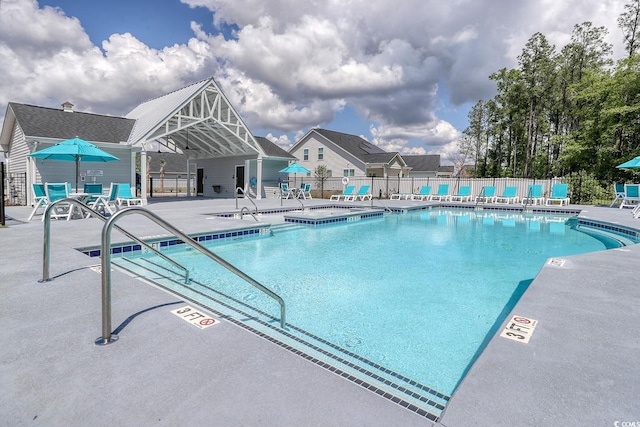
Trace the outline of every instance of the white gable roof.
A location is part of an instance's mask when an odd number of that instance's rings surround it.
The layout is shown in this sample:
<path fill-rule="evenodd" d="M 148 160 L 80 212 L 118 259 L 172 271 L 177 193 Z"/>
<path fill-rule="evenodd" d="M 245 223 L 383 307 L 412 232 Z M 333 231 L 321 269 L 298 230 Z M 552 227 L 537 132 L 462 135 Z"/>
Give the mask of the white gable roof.
<path fill-rule="evenodd" d="M 127 118 L 136 119 L 136 123 L 127 142 L 131 145 L 142 145 L 148 141 L 155 141 L 174 151 L 181 150 L 193 158 L 205 158 L 226 157 L 251 154 L 264 155 L 262 149 L 237 113 L 212 78 L 209 78 L 141 104 L 126 115 Z"/>

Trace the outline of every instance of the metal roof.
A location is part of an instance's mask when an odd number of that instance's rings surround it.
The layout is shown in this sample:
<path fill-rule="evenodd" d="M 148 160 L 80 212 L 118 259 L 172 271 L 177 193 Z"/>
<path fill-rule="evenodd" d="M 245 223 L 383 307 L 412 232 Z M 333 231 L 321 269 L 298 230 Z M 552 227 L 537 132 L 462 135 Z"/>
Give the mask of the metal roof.
<path fill-rule="evenodd" d="M 209 78 L 141 104 L 125 116 L 137 120 L 128 142 L 129 144 L 143 146 L 146 141 L 155 141 L 176 152 L 182 151 L 191 158 L 212 158 L 254 154 L 261 156 L 265 154 L 240 117 L 212 78 Z"/>

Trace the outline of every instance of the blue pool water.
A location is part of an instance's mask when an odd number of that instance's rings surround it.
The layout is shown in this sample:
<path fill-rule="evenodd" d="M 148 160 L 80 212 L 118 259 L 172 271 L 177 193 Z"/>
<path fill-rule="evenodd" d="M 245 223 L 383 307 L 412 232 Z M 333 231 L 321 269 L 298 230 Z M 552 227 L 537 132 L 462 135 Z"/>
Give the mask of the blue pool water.
<path fill-rule="evenodd" d="M 448 395 L 452 393 L 470 365 L 548 258 L 564 256 L 606 249 L 615 246 L 614 242 L 577 231 L 565 224 L 569 217 L 438 210 L 430 210 L 332 226 L 313 227 L 277 233 L 270 237 L 254 238 L 213 245 L 215 252 L 283 297 L 287 304 L 287 322 L 372 361 Z M 193 278 L 279 318 L 279 306 L 272 300 L 238 278 L 194 251 L 172 249 L 172 258 L 191 269 Z"/>

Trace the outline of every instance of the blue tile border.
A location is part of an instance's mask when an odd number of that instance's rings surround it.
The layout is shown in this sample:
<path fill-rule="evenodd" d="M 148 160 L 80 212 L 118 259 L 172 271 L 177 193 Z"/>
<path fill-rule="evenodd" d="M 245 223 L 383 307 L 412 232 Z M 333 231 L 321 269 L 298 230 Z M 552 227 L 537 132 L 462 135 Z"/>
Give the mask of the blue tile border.
<path fill-rule="evenodd" d="M 578 222 L 577 225 L 590 227 L 601 230 L 620 235 L 628 238 L 635 242 L 640 242 L 640 231 L 627 227 L 617 225 L 610 223 L 606 223 L 582 218 L 578 218 Z"/>
<path fill-rule="evenodd" d="M 375 218 L 380 218 L 384 215 L 384 211 L 366 212 L 353 212 L 343 215 L 320 218 L 305 218 L 301 216 L 293 217 L 289 217 L 285 216 L 284 220 L 288 223 L 292 223 L 315 226 L 322 225 L 339 223 L 357 221 Z"/>
<path fill-rule="evenodd" d="M 231 231 L 227 230 L 203 233 L 197 233 L 189 236 L 198 242 L 216 240 L 231 239 L 246 236 L 255 236 L 268 233 L 271 228 L 266 224 L 262 226 L 248 229 L 243 229 Z M 142 250 L 142 245 L 132 242 L 114 245 L 111 246 L 111 254 L 117 254 L 128 253 Z M 182 240 L 174 238 L 168 238 L 164 240 L 156 239 L 147 243 L 153 247 L 158 248 L 166 248 L 175 246 L 185 244 Z M 93 247 L 79 249 L 81 252 L 90 257 L 101 257 L 101 249 Z"/>

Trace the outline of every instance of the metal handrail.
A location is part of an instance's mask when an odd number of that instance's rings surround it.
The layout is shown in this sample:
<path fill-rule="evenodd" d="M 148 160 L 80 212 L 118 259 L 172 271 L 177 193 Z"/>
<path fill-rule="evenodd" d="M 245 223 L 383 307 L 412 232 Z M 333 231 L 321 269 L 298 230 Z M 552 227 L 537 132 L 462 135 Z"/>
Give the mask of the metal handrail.
<path fill-rule="evenodd" d="M 525 201 L 523 204 L 523 213 L 525 212 L 531 195 L 532 193 L 532 189 L 529 185 L 529 187 L 527 191 L 527 196 L 525 197 Z"/>
<path fill-rule="evenodd" d="M 259 222 L 259 219 L 251 212 L 249 210 L 246 206 L 243 206 L 240 211 L 241 218 L 243 216 L 243 212 L 245 211 L 250 215 L 253 217 L 256 222 Z"/>
<path fill-rule="evenodd" d="M 383 203 L 379 200 L 376 203 L 376 205 L 378 205 L 382 206 L 384 210 L 390 212 L 388 213 L 393 213 L 393 210 L 388 207 Z M 374 208 L 373 203 L 373 197 L 371 200 L 371 204 L 370 209 L 372 209 Z"/>
<path fill-rule="evenodd" d="M 486 198 L 485 193 L 485 186 L 483 186 L 480 193 L 481 194 L 476 197 L 476 202 L 474 206 L 474 210 L 475 210 L 480 202 L 480 199 L 483 199 L 483 204 L 484 203 L 486 203 L 486 200 L 484 200 Z"/>
<path fill-rule="evenodd" d="M 48 205 L 44 213 L 43 265 L 43 278 L 37 281 L 41 283 L 51 281 L 50 274 L 50 228 L 51 220 L 50 216 L 51 210 L 55 205 L 60 204 L 67 203 L 76 205 L 82 209 L 88 210 L 95 216 L 106 223 L 107 218 L 81 201 L 73 198 L 63 198 L 55 201 Z M 185 284 L 190 283 L 189 273 L 188 269 L 151 246 L 144 241 L 136 237 L 119 226 L 114 226 L 118 231 L 160 257 L 174 266 L 184 271 L 185 275 Z"/>
<path fill-rule="evenodd" d="M 258 208 L 256 204 L 253 201 L 241 187 L 237 187 L 236 190 L 236 195 L 235 199 L 236 203 L 236 209 L 238 209 L 238 191 L 240 191 L 243 195 L 244 193 L 244 198 L 248 200 L 252 203 L 255 208 L 255 212 L 257 215 L 258 211 Z"/>
<path fill-rule="evenodd" d="M 111 236 L 111 231 L 117 220 L 124 216 L 134 214 L 141 214 L 172 233 L 184 242 L 238 276 L 277 301 L 280 305 L 281 316 L 280 325 L 284 329 L 286 325 L 286 309 L 284 300 L 278 295 L 221 257 L 209 250 L 175 227 L 157 215 L 144 208 L 134 206 L 117 212 L 109 218 L 102 228 L 102 335 L 94 342 L 98 345 L 106 345 L 115 341 L 119 338 L 111 332 L 111 254 L 110 250 Z"/>

